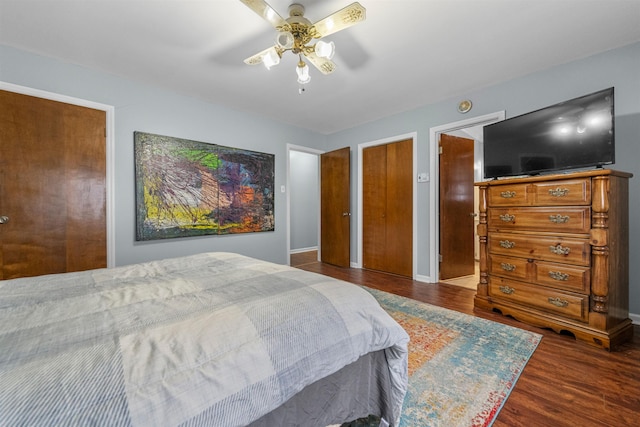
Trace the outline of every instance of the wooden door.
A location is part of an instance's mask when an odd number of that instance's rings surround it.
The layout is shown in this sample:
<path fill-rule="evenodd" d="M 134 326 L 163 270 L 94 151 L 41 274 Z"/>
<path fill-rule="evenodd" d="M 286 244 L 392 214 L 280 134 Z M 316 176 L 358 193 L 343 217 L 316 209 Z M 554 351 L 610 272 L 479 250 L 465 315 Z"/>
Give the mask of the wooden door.
<path fill-rule="evenodd" d="M 326 153 L 321 155 L 321 210 L 320 257 L 322 262 L 344 267 L 350 267 L 350 151 L 349 146 L 341 149 Z"/>
<path fill-rule="evenodd" d="M 363 267 L 409 277 L 413 275 L 413 141 L 410 139 L 388 144 L 370 147 L 363 150 Z"/>
<path fill-rule="evenodd" d="M 363 210 L 362 214 L 363 228 L 362 243 L 363 247 L 363 268 L 387 272 L 386 252 L 387 188 L 387 175 L 386 171 L 387 157 L 387 145 L 379 145 L 363 149 L 362 154 L 363 180 L 362 184 Z"/>
<path fill-rule="evenodd" d="M 440 138 L 439 178 L 440 238 L 440 267 L 439 280 L 475 274 L 474 247 L 474 140 L 442 134 Z"/>
<path fill-rule="evenodd" d="M 106 266 L 106 113 L 102 111 L 0 90 L 0 215 L 8 218 L 0 227 L 0 279 L 84 270 Z"/>

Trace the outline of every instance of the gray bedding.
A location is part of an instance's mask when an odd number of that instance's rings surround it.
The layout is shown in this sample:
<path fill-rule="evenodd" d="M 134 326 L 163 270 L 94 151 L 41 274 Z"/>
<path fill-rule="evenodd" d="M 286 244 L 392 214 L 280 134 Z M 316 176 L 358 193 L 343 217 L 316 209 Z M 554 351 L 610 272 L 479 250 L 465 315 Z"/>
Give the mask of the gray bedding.
<path fill-rule="evenodd" d="M 392 425 L 398 421 L 407 384 L 407 333 L 360 287 L 308 272 L 229 253 L 208 253 L 109 269 L 0 281 L 0 417 L 2 425 L 223 426 L 268 425 L 271 416 L 284 416 L 288 421 L 284 425 L 314 425 L 295 421 L 301 403 L 310 405 L 306 412 L 321 414 L 317 422 L 337 423 L 349 420 L 334 418 L 353 413 L 342 403 L 332 409 L 342 390 L 368 391 L 371 384 L 359 388 L 352 382 L 370 368 L 369 381 L 379 389 L 355 400 L 369 400 Z M 334 384 L 331 395 L 325 384 Z"/>

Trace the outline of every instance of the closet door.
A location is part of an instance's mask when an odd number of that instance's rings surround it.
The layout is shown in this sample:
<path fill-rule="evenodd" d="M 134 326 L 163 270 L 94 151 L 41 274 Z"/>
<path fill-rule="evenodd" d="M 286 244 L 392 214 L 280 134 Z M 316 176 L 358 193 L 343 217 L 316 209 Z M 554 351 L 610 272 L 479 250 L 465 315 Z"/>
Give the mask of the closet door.
<path fill-rule="evenodd" d="M 0 91 L 0 214 L 4 219 L 0 225 L 0 279 L 84 270 L 106 266 L 106 112 L 6 91 Z"/>
<path fill-rule="evenodd" d="M 413 271 L 413 205 L 413 140 L 406 140 L 367 148 L 363 150 L 363 264 L 364 268 L 412 277 Z"/>
<path fill-rule="evenodd" d="M 363 267 L 367 269 L 386 271 L 386 239 L 387 179 L 386 166 L 387 160 L 386 156 L 387 152 L 386 145 L 380 145 L 363 149 L 363 237 Z"/>

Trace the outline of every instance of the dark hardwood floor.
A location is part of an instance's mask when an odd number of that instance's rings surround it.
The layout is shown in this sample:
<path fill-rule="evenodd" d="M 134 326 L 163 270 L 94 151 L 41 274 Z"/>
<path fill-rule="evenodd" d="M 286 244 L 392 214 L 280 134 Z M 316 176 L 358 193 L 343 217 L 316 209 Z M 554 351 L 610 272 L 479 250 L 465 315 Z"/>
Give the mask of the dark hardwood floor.
<path fill-rule="evenodd" d="M 316 251 L 291 255 L 291 266 L 392 293 L 475 316 L 503 323 L 542 334 L 543 338 L 524 370 L 493 425 L 497 427 L 539 426 L 550 427 L 640 426 L 640 326 L 634 326 L 634 339 L 611 353 L 577 341 L 572 337 L 521 323 L 497 313 L 473 309 L 474 290 L 447 284 L 429 284 L 378 272 L 337 267 L 316 261 Z"/>

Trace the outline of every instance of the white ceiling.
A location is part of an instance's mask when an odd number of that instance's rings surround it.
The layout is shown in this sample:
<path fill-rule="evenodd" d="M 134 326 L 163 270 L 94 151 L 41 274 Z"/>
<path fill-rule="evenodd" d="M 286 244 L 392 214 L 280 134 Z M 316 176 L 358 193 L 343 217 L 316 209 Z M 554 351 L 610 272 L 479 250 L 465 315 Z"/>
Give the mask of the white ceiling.
<path fill-rule="evenodd" d="M 325 77 L 312 67 L 312 78 L 305 93 L 299 96 L 295 72 L 296 56 L 287 52 L 279 66 L 268 71 L 262 65 L 246 66 L 242 60 L 274 44 L 275 30 L 238 0 L 0 0 L 0 43 L 57 58 L 196 97 L 237 110 L 250 112 L 325 134 L 329 134 L 390 115 L 451 98 L 462 97 L 470 91 L 640 40 L 640 0 L 358 0 L 367 9 L 367 20 L 326 38 L 335 42 L 337 71 Z M 314 22 L 349 4 L 352 0 L 299 0 L 306 8 L 305 17 Z M 272 0 L 268 3 L 286 19 L 290 0 Z"/>

